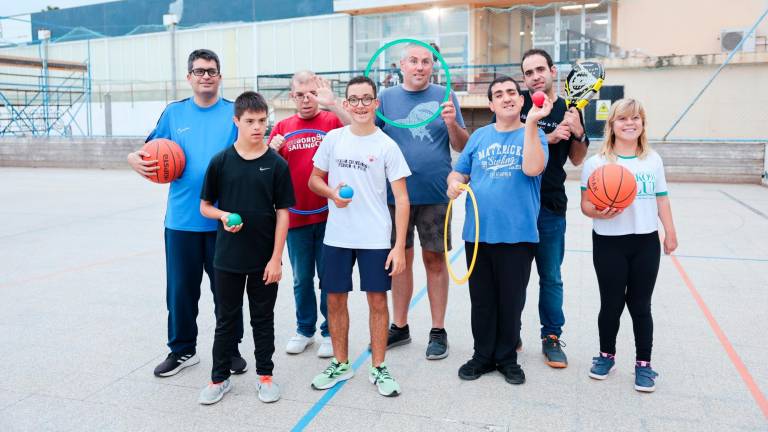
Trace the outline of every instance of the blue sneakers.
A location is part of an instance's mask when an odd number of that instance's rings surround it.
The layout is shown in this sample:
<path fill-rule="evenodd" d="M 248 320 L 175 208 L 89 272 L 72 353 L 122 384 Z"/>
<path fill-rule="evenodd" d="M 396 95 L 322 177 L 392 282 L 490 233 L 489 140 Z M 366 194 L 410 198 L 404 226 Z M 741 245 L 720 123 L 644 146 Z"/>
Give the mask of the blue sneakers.
<path fill-rule="evenodd" d="M 589 376 L 594 379 L 600 380 L 604 380 L 608 375 L 611 371 L 615 369 L 615 356 L 601 352 L 598 356 L 593 358 L 592 366 L 589 373 Z"/>
<path fill-rule="evenodd" d="M 635 390 L 642 392 L 653 392 L 655 389 L 655 380 L 659 376 L 651 367 L 650 362 L 641 361 L 637 361 L 635 367 Z"/>

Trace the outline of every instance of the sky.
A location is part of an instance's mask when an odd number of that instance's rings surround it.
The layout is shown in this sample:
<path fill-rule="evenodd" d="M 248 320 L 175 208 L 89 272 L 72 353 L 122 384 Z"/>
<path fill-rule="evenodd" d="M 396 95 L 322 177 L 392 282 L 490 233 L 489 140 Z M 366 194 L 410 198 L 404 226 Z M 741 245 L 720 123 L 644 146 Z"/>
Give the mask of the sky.
<path fill-rule="evenodd" d="M 0 0 L 0 16 L 7 16 L 21 14 L 26 14 L 34 12 L 38 12 L 46 8 L 47 5 L 63 8 L 73 7 L 108 2 L 108 0 L 26 0 L 22 1 L 4 0 Z"/>
<path fill-rule="evenodd" d="M 29 14 L 35 12 L 39 12 L 49 6 L 57 6 L 62 9 L 67 8 L 109 2 L 108 0 L 26 0 L 22 1 L 8 0 L 0 0 L 0 17 L 5 17 L 10 16 L 15 18 L 9 19 L 0 19 L 0 45 L 7 43 L 23 43 L 29 41 L 32 37 L 30 31 Z"/>

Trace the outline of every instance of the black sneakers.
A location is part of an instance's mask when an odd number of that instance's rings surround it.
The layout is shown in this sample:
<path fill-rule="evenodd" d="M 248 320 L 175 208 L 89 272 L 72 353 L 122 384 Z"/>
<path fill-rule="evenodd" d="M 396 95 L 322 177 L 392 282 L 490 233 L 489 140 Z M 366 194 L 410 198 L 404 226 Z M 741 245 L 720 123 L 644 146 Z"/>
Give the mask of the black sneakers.
<path fill-rule="evenodd" d="M 234 355 L 236 356 L 231 357 L 231 363 L 230 370 L 231 374 L 236 375 L 244 374 L 248 368 L 247 363 L 244 358 L 238 354 Z"/>
<path fill-rule="evenodd" d="M 185 354 L 169 353 L 165 360 L 158 365 L 154 370 L 154 375 L 158 377 L 167 377 L 172 376 L 178 373 L 184 368 L 198 364 L 200 361 L 198 356 L 194 352 Z M 243 374 L 248 370 L 247 363 L 238 353 L 230 359 L 232 360 L 230 372 L 235 375 Z"/>
<path fill-rule="evenodd" d="M 176 374 L 185 368 L 199 363 L 199 359 L 194 352 L 185 354 L 169 353 L 166 359 L 157 366 L 154 370 L 154 375 L 158 377 L 168 377 Z"/>
<path fill-rule="evenodd" d="M 460 379 L 467 380 L 475 380 L 487 373 L 494 371 L 495 367 L 492 365 L 485 365 L 478 361 L 472 358 L 459 368 L 458 375 Z"/>
<path fill-rule="evenodd" d="M 429 340 L 426 352 L 426 358 L 431 360 L 442 359 L 448 356 L 448 347 L 447 332 L 443 329 L 432 328 L 429 335 Z"/>
<path fill-rule="evenodd" d="M 387 345 L 387 349 L 411 343 L 411 339 L 409 330 L 409 326 L 407 324 L 401 328 L 392 323 L 390 328 L 388 332 Z"/>
<path fill-rule="evenodd" d="M 520 365 L 516 364 L 512 364 L 504 366 L 499 365 L 498 370 L 504 375 L 506 382 L 516 385 L 523 384 L 525 381 L 525 375 Z"/>

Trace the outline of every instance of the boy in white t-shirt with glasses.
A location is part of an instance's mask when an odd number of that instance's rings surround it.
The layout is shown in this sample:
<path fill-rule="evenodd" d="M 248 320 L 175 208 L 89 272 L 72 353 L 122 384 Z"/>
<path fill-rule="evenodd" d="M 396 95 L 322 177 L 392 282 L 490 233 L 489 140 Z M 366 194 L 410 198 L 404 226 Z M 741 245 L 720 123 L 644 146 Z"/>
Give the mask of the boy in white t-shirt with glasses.
<path fill-rule="evenodd" d="M 371 79 L 360 75 L 349 81 L 343 106 L 351 118 L 351 125 L 328 132 L 314 157 L 314 167 L 309 182 L 309 189 L 331 201 L 323 246 L 324 263 L 320 273 L 320 287 L 327 295 L 329 327 L 335 356 L 328 367 L 313 379 L 312 388 L 319 390 L 327 389 L 355 375 L 349 361 L 348 343 L 349 317 L 347 306 L 348 292 L 353 289 L 352 272 L 356 260 L 360 276 L 360 289 L 367 293 L 372 359 L 368 378 L 383 396 L 398 396 L 402 390 L 390 374 L 384 360 L 387 341 L 388 312 L 387 293 L 391 287 L 391 278 L 405 270 L 405 233 L 409 215 L 409 201 L 405 180 L 411 173 L 398 145 L 375 125 L 375 112 L 379 104 L 375 84 Z M 387 205 L 387 185 L 389 181 L 396 201 L 395 221 L 396 236 L 395 247 L 391 246 L 391 219 Z M 342 198 L 340 191 L 344 184 L 354 189 L 353 198 Z"/>

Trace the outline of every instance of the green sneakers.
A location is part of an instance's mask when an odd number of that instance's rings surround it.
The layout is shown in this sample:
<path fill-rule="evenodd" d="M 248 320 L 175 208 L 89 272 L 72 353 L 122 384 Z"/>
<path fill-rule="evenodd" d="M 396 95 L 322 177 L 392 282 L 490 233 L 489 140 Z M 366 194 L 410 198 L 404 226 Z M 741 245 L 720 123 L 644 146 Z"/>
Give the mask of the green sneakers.
<path fill-rule="evenodd" d="M 345 363 L 339 363 L 337 359 L 333 358 L 330 365 L 321 373 L 316 376 L 311 383 L 311 387 L 317 390 L 323 390 L 331 388 L 341 381 L 348 380 L 354 376 L 354 371 L 349 362 Z M 379 393 L 384 396 L 390 397 L 397 396 L 401 393 L 400 386 L 390 374 L 385 363 L 381 363 L 379 367 L 370 366 L 369 373 L 369 379 L 371 383 L 376 385 Z"/>
<path fill-rule="evenodd" d="M 380 394 L 387 397 L 391 397 L 398 396 L 401 392 L 399 385 L 390 374 L 385 363 L 381 363 L 379 367 L 370 366 L 369 371 L 369 380 L 371 383 L 376 385 Z"/>
<path fill-rule="evenodd" d="M 350 362 L 343 363 L 339 363 L 335 357 L 331 359 L 331 364 L 321 373 L 314 378 L 311 384 L 312 388 L 319 390 L 323 390 L 328 389 L 340 382 L 352 378 L 354 375 L 354 371 L 349 363 Z"/>

